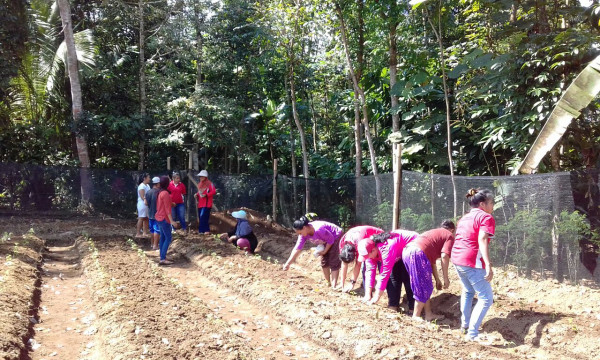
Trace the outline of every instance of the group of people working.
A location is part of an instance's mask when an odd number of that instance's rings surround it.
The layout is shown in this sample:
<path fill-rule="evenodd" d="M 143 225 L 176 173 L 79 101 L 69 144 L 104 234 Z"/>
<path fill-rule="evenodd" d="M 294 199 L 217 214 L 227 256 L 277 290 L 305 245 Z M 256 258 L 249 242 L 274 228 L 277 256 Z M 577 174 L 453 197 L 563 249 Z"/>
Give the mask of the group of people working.
<path fill-rule="evenodd" d="M 374 226 L 359 226 L 351 228 L 344 234 L 340 227 L 329 222 L 309 219 L 305 216 L 294 222 L 293 226 L 298 236 L 296 244 L 282 269 L 287 270 L 296 259 L 307 241 L 317 244 L 316 255 L 321 257 L 320 261 L 325 279 L 331 287 L 347 292 L 355 287 L 362 267 L 363 271 L 364 301 L 371 304 L 378 302 L 384 290 L 388 291 L 388 307 L 399 308 L 402 289 L 404 285 L 409 309 L 414 319 L 420 319 L 423 311 L 426 320 L 430 321 L 440 317 L 432 312 L 430 301 L 433 291 L 432 275 L 437 290 L 448 289 L 450 281 L 448 275 L 449 263 L 453 263 L 462 285 L 461 306 L 461 328 L 467 340 L 478 340 L 479 328 L 485 315 L 493 302 L 491 283 L 493 274 L 488 245 L 495 232 L 495 221 L 492 214 L 494 203 L 493 194 L 488 190 L 471 189 L 466 196 L 472 209 L 459 220 L 456 226 L 449 220 L 444 221 L 440 227 L 420 234 L 413 231 L 399 229 L 388 232 Z M 354 264 L 352 277 L 346 285 L 349 264 Z M 436 263 L 441 258 L 442 270 L 441 280 Z M 477 305 L 472 306 L 475 294 L 478 298 Z M 341 282 L 338 287 L 338 279 L 341 268 Z"/>
<path fill-rule="evenodd" d="M 138 219 L 135 237 L 151 237 L 151 245 L 153 250 L 160 250 L 160 265 L 167 265 L 172 263 L 166 257 L 167 251 L 172 239 L 172 234 L 175 230 L 174 226 L 181 227 L 182 235 L 186 236 L 189 232 L 185 219 L 185 197 L 187 193 L 186 187 L 181 181 L 180 173 L 172 173 L 172 179 L 167 176 L 155 177 L 151 179 L 148 173 L 141 175 L 137 191 L 137 205 Z M 205 234 L 210 234 L 209 222 L 211 209 L 213 204 L 213 197 L 216 193 L 216 188 L 208 178 L 208 173 L 205 169 L 197 174 L 199 181 L 191 180 L 198 190 L 194 195 L 197 204 L 199 224 L 198 233 Z"/>
<path fill-rule="evenodd" d="M 492 215 L 494 203 L 493 194 L 488 190 L 470 189 L 466 196 L 472 209 L 459 220 L 457 226 L 450 220 L 444 221 L 439 228 L 420 233 L 402 229 L 386 232 L 382 229 L 367 225 L 353 227 L 344 234 L 341 227 L 327 221 L 315 220 L 308 214 L 295 221 L 293 227 L 298 236 L 296 243 L 283 269 L 287 271 L 300 253 L 308 240 L 317 245 L 314 255 L 319 256 L 324 276 L 329 286 L 349 293 L 356 286 L 362 267 L 364 295 L 363 302 L 376 304 L 386 289 L 389 307 L 399 309 L 401 293 L 404 286 L 409 309 L 414 319 L 420 319 L 423 312 L 425 320 L 430 321 L 441 317 L 433 313 L 430 302 L 434 287 L 432 276 L 437 290 L 448 289 L 450 281 L 448 275 L 449 265 L 452 261 L 462 285 L 460 306 L 461 312 L 461 328 L 468 340 L 476 340 L 483 318 L 493 303 L 493 295 L 491 284 L 493 274 L 488 245 L 495 232 L 495 221 Z M 167 176 L 155 177 L 151 180 L 149 174 L 144 174 L 138 187 L 138 220 L 136 237 L 146 237 L 150 231 L 152 249 L 160 251 L 160 265 L 172 264 L 166 257 L 176 222 L 180 223 L 184 235 L 188 234 L 184 202 L 187 190 L 178 173 L 174 173 L 172 179 Z M 232 213 L 237 222 L 231 232 L 220 234 L 220 239 L 242 248 L 248 253 L 253 253 L 259 243 L 248 221 L 246 211 L 240 210 Z M 208 178 L 207 170 L 201 170 L 198 183 L 192 180 L 199 190 L 194 195 L 197 202 L 200 234 L 210 234 L 209 221 L 215 188 Z M 352 276 L 347 283 L 349 264 L 354 264 Z M 436 263 L 441 258 L 442 270 L 441 280 Z M 475 294 L 478 298 L 477 305 L 472 306 Z M 342 269 L 341 281 L 337 283 Z"/>

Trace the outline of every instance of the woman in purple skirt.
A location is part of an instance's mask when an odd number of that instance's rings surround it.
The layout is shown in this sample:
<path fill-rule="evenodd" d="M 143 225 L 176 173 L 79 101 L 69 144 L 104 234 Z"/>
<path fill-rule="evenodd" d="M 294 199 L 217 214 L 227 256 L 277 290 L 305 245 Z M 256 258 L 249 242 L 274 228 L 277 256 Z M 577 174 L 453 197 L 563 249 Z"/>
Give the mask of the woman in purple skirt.
<path fill-rule="evenodd" d="M 410 284 L 413 291 L 415 301 L 415 305 L 412 318 L 419 319 L 424 308 L 425 310 L 425 320 L 431 321 L 441 316 L 433 314 L 430 303 L 430 299 L 433 292 L 432 273 L 435 280 L 437 290 L 447 289 L 449 285 L 448 270 L 452 248 L 454 243 L 455 224 L 451 221 L 447 220 L 442 223 L 442 227 L 425 232 L 416 239 L 407 245 L 403 251 L 402 258 L 410 277 Z M 443 286 L 439 277 L 436 262 L 441 257 L 443 278 Z"/>

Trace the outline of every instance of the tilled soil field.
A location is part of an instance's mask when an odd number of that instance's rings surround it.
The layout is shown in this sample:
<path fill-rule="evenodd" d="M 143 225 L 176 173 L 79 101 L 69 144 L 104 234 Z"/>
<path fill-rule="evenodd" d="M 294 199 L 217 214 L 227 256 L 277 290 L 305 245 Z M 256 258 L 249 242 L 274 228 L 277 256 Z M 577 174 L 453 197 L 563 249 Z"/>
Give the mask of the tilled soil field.
<path fill-rule="evenodd" d="M 600 351 L 600 322 L 599 291 L 592 288 L 518 278 L 511 272 L 497 269 L 493 285 L 496 301 L 483 323 L 483 331 L 491 337 L 488 346 L 465 341 L 458 330 L 460 285 L 452 272 L 450 290 L 435 293 L 433 300 L 436 311 L 447 317 L 436 323 L 414 322 L 406 315 L 388 310 L 384 298 L 377 307 L 360 303 L 361 289 L 345 294 L 325 287 L 317 260 L 307 250 L 288 272 L 280 269 L 295 241 L 292 233 L 255 212 L 249 212 L 260 243 L 256 256 L 249 256 L 213 236 L 193 235 L 185 237 L 175 236 L 169 255 L 175 263 L 168 267 L 157 267 L 157 252 L 148 250 L 148 240 L 135 242 L 129 238 L 135 223 L 85 218 L 63 219 L 39 219 L 26 224 L 0 218 L 1 234 L 10 230 L 14 235 L 0 243 L 0 332 L 0 357 L 14 359 L 327 359 L 344 358 L 386 359 L 490 358 L 593 359 Z M 216 213 L 212 218 L 211 230 L 217 233 L 226 230 L 235 223 L 229 215 Z M 18 257 L 12 254 L 27 254 L 17 273 L 11 269 Z"/>
<path fill-rule="evenodd" d="M 0 240 L 0 359 L 18 359 L 26 357 L 28 352 L 27 344 L 33 332 L 33 325 L 38 321 L 35 311 L 39 303 L 39 269 L 42 259 L 41 253 L 44 242 L 31 233 L 27 233 L 21 236 L 15 236 L 10 232 L 2 232 Z"/>

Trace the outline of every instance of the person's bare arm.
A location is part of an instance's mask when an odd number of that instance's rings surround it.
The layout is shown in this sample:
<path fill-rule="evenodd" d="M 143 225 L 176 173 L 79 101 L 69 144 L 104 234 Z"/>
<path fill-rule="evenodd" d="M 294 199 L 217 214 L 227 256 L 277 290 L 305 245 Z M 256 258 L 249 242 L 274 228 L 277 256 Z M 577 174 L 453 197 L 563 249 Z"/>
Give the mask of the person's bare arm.
<path fill-rule="evenodd" d="M 437 262 L 435 261 L 431 263 L 432 273 L 435 280 L 437 290 L 441 290 L 442 288 L 442 283 L 439 277 L 439 275 L 437 267 Z"/>
<path fill-rule="evenodd" d="M 449 265 L 450 261 L 450 257 L 447 253 L 442 253 L 441 258 L 442 269 L 443 281 L 443 288 L 446 289 L 449 287 L 450 282 L 448 274 Z"/>
<path fill-rule="evenodd" d="M 284 265 L 283 266 L 283 270 L 288 270 L 290 266 L 296 259 L 299 255 L 301 251 L 302 250 L 294 249 L 291 253 L 288 259 Z"/>
<path fill-rule="evenodd" d="M 490 260 L 489 251 L 489 234 L 481 230 L 480 229 L 478 241 L 479 245 L 479 249 L 482 255 L 483 260 L 486 266 L 486 274 L 485 279 L 489 282 L 491 282 L 493 275 L 492 265 Z"/>

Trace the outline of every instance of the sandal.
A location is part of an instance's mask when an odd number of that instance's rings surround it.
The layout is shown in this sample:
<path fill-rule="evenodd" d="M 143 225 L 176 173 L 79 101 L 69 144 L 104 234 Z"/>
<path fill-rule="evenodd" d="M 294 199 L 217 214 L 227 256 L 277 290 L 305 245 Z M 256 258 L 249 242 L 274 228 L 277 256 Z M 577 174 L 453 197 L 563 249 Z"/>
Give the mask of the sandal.
<path fill-rule="evenodd" d="M 159 265 L 169 265 L 173 264 L 173 262 L 168 260 L 161 260 L 159 263 Z"/>

